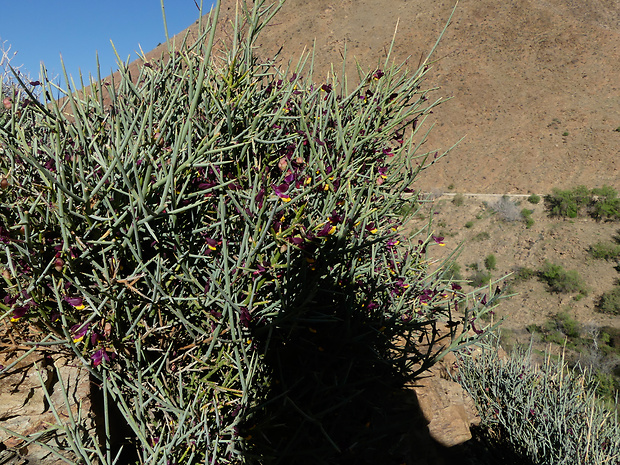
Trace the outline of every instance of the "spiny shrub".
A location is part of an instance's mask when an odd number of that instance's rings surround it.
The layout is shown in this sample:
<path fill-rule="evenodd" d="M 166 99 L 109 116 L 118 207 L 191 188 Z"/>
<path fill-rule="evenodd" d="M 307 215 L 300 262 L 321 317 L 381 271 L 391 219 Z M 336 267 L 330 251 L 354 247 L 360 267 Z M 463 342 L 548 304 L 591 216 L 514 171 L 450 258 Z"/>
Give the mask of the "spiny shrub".
<path fill-rule="evenodd" d="M 458 357 L 457 368 L 454 377 L 473 397 L 482 419 L 481 439 L 493 448 L 507 449 L 531 463 L 556 465 L 616 463 L 620 452 L 620 427 L 617 408 L 609 409 L 597 399 L 595 379 L 588 373 L 577 368 L 570 369 L 562 356 L 555 362 L 548 353 L 541 367 L 534 367 L 531 358 L 531 349 L 514 349 L 507 359 L 499 359 L 497 341 L 478 353 L 461 352 Z"/>
<path fill-rule="evenodd" d="M 531 216 L 533 212 L 534 211 L 525 208 L 521 210 L 521 215 L 523 219 L 526 224 L 526 228 L 529 229 L 534 225 L 534 220 Z"/>
<path fill-rule="evenodd" d="M 397 411 L 388 404 L 403 385 L 428 368 L 441 353 L 469 341 L 467 332 L 498 296 L 483 304 L 466 297 L 457 285 L 428 270 L 430 248 L 444 241 L 424 228 L 408 239 L 401 234 L 405 222 L 418 208 L 401 213 L 416 198 L 415 179 L 438 155 L 418 152 L 421 124 L 436 105 L 422 83 L 431 63 L 428 58 L 416 71 L 385 65 L 360 76 L 360 84 L 350 88 L 335 76 L 315 84 L 303 58 L 293 71 L 283 73 L 255 57 L 256 38 L 276 10 L 259 0 L 249 9 L 243 6 L 227 49 L 212 54 L 219 3 L 195 44 L 185 43 L 165 60 L 144 63 L 135 81 L 121 65 L 121 80 L 100 81 L 81 96 L 67 91 L 65 101 L 32 102 L 13 111 L 0 128 L 1 174 L 7 181 L 1 192 L 0 233 L 4 282 L 0 290 L 2 313 L 14 324 L 37 326 L 48 343 L 65 344 L 86 365 L 103 392 L 104 406 L 114 403 L 132 432 L 131 445 L 139 463 L 291 463 L 302 458 L 306 463 L 382 462 L 396 431 L 408 432 L 410 415 L 362 427 L 377 412 Z M 78 429 L 57 425 L 80 463 L 112 462 L 116 450 L 110 440 L 111 421 L 106 409 L 102 421 L 103 438 L 85 443 Z M 451 326 L 454 339 L 437 341 L 437 325 Z"/>
<path fill-rule="evenodd" d="M 550 331 L 558 331 L 567 337 L 572 338 L 579 338 L 581 331 L 581 324 L 576 319 L 572 318 L 568 312 L 564 311 L 556 314 L 548 321 L 544 328 Z"/>
<path fill-rule="evenodd" d="M 551 194 L 545 196 L 545 200 L 550 216 L 576 218 L 580 212 L 588 205 L 590 197 L 589 190 L 584 186 L 579 186 L 572 190 L 561 190 L 557 188 L 553 189 Z"/>
<path fill-rule="evenodd" d="M 532 194 L 527 198 L 528 202 L 529 202 L 533 204 L 537 204 L 540 202 L 541 198 L 539 195 L 535 194 Z"/>
<path fill-rule="evenodd" d="M 590 255 L 594 258 L 598 259 L 611 260 L 616 260 L 620 258 L 620 244 L 600 241 L 590 246 L 589 251 Z"/>
<path fill-rule="evenodd" d="M 456 206 L 462 206 L 464 203 L 464 198 L 463 194 L 459 193 L 455 194 L 452 200 L 452 203 Z"/>
<path fill-rule="evenodd" d="M 511 222 L 521 219 L 521 214 L 519 209 L 517 205 L 507 196 L 502 196 L 498 201 L 494 203 L 491 207 L 503 220 Z"/>
<path fill-rule="evenodd" d="M 567 190 L 553 189 L 551 194 L 545 196 L 546 207 L 550 216 L 574 218 L 581 215 L 588 215 L 597 220 L 615 220 L 620 219 L 620 199 L 616 190 L 609 186 L 605 186 L 589 190 L 584 186 L 578 186 L 571 190 Z"/>
<path fill-rule="evenodd" d="M 551 291 L 557 293 L 579 293 L 587 295 L 588 289 L 584 281 L 576 270 L 565 270 L 562 265 L 554 264 L 546 260 L 543 267 L 539 273 L 539 279 L 545 282 L 549 287 Z"/>
<path fill-rule="evenodd" d="M 618 198 L 618 192 L 610 186 L 605 185 L 601 188 L 595 188 L 591 190 L 592 199 L 590 209 L 590 215 L 597 220 L 620 219 L 620 198 Z"/>
<path fill-rule="evenodd" d="M 597 304 L 596 308 L 599 312 L 612 315 L 620 315 L 620 285 L 616 285 L 612 290 L 605 293 L 601 295 Z"/>
<path fill-rule="evenodd" d="M 496 268 L 497 260 L 494 254 L 489 254 L 485 259 L 484 263 L 485 267 L 489 270 L 493 270 Z"/>

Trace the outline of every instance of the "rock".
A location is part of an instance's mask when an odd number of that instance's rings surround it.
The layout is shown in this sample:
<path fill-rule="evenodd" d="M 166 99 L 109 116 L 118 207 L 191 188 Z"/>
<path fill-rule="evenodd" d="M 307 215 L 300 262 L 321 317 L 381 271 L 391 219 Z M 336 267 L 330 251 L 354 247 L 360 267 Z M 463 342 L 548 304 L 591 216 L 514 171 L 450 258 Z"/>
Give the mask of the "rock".
<path fill-rule="evenodd" d="M 38 436 L 36 440 L 53 445 L 64 442 L 64 432 L 54 430 L 53 426 L 58 424 L 57 415 L 63 426 L 71 424 L 69 413 L 87 431 L 81 431 L 90 435 L 95 435 L 95 428 L 91 406 L 90 381 L 88 370 L 80 365 L 79 362 L 62 354 L 52 354 L 47 357 L 35 352 L 22 359 L 12 367 L 9 365 L 19 358 L 13 354 L 10 358 L 0 354 L 0 365 L 11 368 L 0 371 L 0 426 L 20 435 L 30 437 Z M 54 465 L 68 462 L 54 455 L 47 449 L 36 443 L 30 443 L 0 428 L 0 449 L 8 461 L 0 463 L 19 464 L 24 463 Z M 45 395 L 44 387 L 50 395 L 51 406 Z M 67 397 L 67 404 L 63 390 Z"/>
<path fill-rule="evenodd" d="M 0 358 L 0 365 L 8 367 L 17 360 L 15 365 L 8 370 L 4 370 L 0 375 L 2 382 L 0 386 L 0 421 L 19 415 L 28 416 L 42 414 L 46 409 L 46 402 L 41 382 L 35 366 L 39 366 L 42 379 L 45 386 L 49 388 L 52 378 L 45 359 L 40 353 L 35 352 L 20 360 L 16 357 L 8 360 L 4 357 Z"/>
<path fill-rule="evenodd" d="M 432 438 L 445 447 L 452 447 L 465 442 L 472 438 L 470 427 L 480 423 L 480 419 L 475 408 L 473 401 L 466 391 L 457 383 L 443 378 L 439 374 L 439 370 L 435 369 L 429 371 L 429 376 L 417 381 L 413 388 L 421 410 L 428 424 L 429 431 Z"/>

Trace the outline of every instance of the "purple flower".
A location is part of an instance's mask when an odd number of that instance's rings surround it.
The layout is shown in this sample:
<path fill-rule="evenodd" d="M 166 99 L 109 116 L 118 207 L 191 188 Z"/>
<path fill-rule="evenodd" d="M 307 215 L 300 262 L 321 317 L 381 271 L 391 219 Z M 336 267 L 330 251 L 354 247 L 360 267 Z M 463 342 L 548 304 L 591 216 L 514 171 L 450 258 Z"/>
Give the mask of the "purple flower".
<path fill-rule="evenodd" d="M 240 323 L 246 328 L 250 327 L 249 326 L 251 321 L 251 317 L 250 313 L 246 307 L 242 307 L 240 310 Z"/>
<path fill-rule="evenodd" d="M 289 184 L 285 183 L 277 186 L 276 185 L 272 185 L 272 187 L 277 196 L 284 202 L 288 202 L 291 201 L 291 197 L 289 196 L 287 192 L 289 188 Z"/>
<path fill-rule="evenodd" d="M 422 293 L 419 298 L 420 303 L 424 305 L 428 305 L 428 303 L 432 300 L 436 293 L 437 292 L 430 289 L 425 289 Z"/>
<path fill-rule="evenodd" d="M 70 328 L 71 335 L 72 333 L 73 342 L 76 343 L 81 341 L 87 333 L 90 325 L 90 323 L 82 324 L 79 323 L 74 325 Z"/>
<path fill-rule="evenodd" d="M 95 353 L 91 355 L 91 359 L 93 360 L 93 366 L 97 366 L 101 364 L 103 362 L 109 362 L 110 360 L 115 358 L 116 355 L 113 351 L 108 354 L 107 349 L 103 348 L 98 349 Z"/>
<path fill-rule="evenodd" d="M 268 274 L 271 267 L 270 263 L 266 260 L 261 263 L 258 263 L 256 266 L 257 269 L 252 273 L 255 276 L 260 276 Z"/>
<path fill-rule="evenodd" d="M 434 242 L 441 246 L 445 246 L 444 241 L 443 243 L 444 237 L 440 236 L 431 235 Z"/>
<path fill-rule="evenodd" d="M 317 232 L 316 236 L 319 237 L 325 237 L 332 234 L 336 231 L 336 226 L 331 224 L 331 222 L 327 221 L 319 232 Z"/>
<path fill-rule="evenodd" d="M 336 225 L 342 223 L 343 221 L 343 217 L 334 210 L 329 218 L 329 222 Z"/>
<path fill-rule="evenodd" d="M 296 176 L 295 173 L 290 172 L 284 179 L 285 183 L 289 185 L 295 181 L 296 180 Z"/>
<path fill-rule="evenodd" d="M 258 206 L 258 208 L 262 208 L 264 196 L 265 196 L 265 188 L 261 188 L 257 194 L 255 198 L 255 201 Z"/>
<path fill-rule="evenodd" d="M 470 322 L 472 329 L 475 333 L 479 335 L 483 333 L 484 331 L 480 329 L 476 328 L 475 324 L 475 320 L 473 318 Z"/>
<path fill-rule="evenodd" d="M 374 222 L 372 222 L 367 225 L 366 226 L 366 230 L 371 234 L 375 234 L 379 231 L 378 230 Z"/>
<path fill-rule="evenodd" d="M 373 79 L 378 80 L 382 78 L 385 74 L 381 69 L 377 69 L 373 74 Z"/>
<path fill-rule="evenodd" d="M 85 308 L 85 306 L 83 303 L 83 299 L 79 297 L 72 297 L 66 296 L 65 295 L 64 300 L 77 310 L 81 310 Z"/>
<path fill-rule="evenodd" d="M 21 306 L 14 308 L 11 317 L 10 321 L 12 322 L 16 322 L 26 314 L 29 308 L 29 306 L 23 305 L 25 306 Z"/>

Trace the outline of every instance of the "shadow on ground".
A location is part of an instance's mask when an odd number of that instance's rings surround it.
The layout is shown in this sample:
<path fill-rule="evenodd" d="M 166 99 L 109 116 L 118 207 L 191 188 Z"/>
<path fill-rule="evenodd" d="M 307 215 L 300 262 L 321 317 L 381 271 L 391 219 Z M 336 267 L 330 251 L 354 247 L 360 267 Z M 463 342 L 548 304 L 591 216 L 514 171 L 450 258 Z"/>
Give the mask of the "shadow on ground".
<path fill-rule="evenodd" d="M 345 312 L 347 298 L 339 302 L 333 298 L 334 292 L 318 293 L 314 309 L 303 311 L 304 317 L 281 321 L 261 336 L 272 381 L 264 393 L 262 405 L 247 416 L 247 420 L 240 433 L 248 439 L 247 459 L 263 464 L 337 464 L 434 465 L 454 463 L 496 463 L 491 459 L 503 457 L 502 463 L 526 463 L 511 459 L 505 454 L 491 454 L 475 442 L 451 448 L 444 447 L 431 438 L 413 390 L 406 388 L 418 376 L 423 375 L 429 349 L 432 354 L 444 341 L 439 341 L 435 325 L 431 323 L 403 325 L 391 323 L 356 312 Z"/>

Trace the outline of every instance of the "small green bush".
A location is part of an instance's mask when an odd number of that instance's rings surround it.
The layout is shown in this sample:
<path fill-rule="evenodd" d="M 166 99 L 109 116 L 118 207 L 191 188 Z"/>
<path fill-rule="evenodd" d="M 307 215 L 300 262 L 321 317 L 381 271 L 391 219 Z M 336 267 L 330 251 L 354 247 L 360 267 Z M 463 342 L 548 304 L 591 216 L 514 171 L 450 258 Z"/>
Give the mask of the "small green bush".
<path fill-rule="evenodd" d="M 495 270 L 497 262 L 496 258 L 493 254 L 489 254 L 485 259 L 484 263 L 487 270 Z"/>
<path fill-rule="evenodd" d="M 620 219 L 620 202 L 617 191 L 610 186 L 605 185 L 600 188 L 595 188 L 590 191 L 584 186 L 578 186 L 571 190 L 567 190 L 553 189 L 551 194 L 545 196 L 547 210 L 549 215 L 553 217 L 560 217 L 575 218 L 581 215 L 588 215 L 597 220 L 616 220 Z"/>
<path fill-rule="evenodd" d="M 460 281 L 463 279 L 461 273 L 461 267 L 456 261 L 451 261 L 446 264 L 444 275 L 444 278 L 453 281 Z"/>
<path fill-rule="evenodd" d="M 603 220 L 620 219 L 620 198 L 618 198 L 618 192 L 610 186 L 605 185 L 601 188 L 596 188 L 591 190 L 592 199 L 590 209 L 590 215 L 597 220 Z"/>
<path fill-rule="evenodd" d="M 581 211 L 585 209 L 589 202 L 590 196 L 589 190 L 584 186 L 579 186 L 572 190 L 561 190 L 557 188 L 553 189 L 551 194 L 545 196 L 546 205 L 550 216 L 561 217 L 576 218 Z"/>
<path fill-rule="evenodd" d="M 576 293 L 578 292 L 587 295 L 588 289 L 585 283 L 577 271 L 573 270 L 565 270 L 561 265 L 553 264 L 546 260 L 545 263 L 539 274 L 539 278 L 549 286 L 551 292 L 560 293 Z"/>
<path fill-rule="evenodd" d="M 514 279 L 517 281 L 525 281 L 530 279 L 536 276 L 537 275 L 537 271 L 527 267 L 518 267 L 514 275 Z"/>
<path fill-rule="evenodd" d="M 482 241 L 486 240 L 490 238 L 490 235 L 487 231 L 476 234 L 472 239 L 472 240 L 477 241 Z"/>
<path fill-rule="evenodd" d="M 568 338 L 579 338 L 581 333 L 581 323 L 572 317 L 566 310 L 558 313 L 548 320 L 544 328 L 548 331 L 559 331 Z"/>
<path fill-rule="evenodd" d="M 616 285 L 612 290 L 605 293 L 601 295 L 597 304 L 596 309 L 601 313 L 613 315 L 620 315 L 620 285 Z"/>
<path fill-rule="evenodd" d="M 620 258 L 620 244 L 600 241 L 592 245 L 591 245 L 588 251 L 590 255 L 594 258 L 598 259 L 611 260 L 616 260 Z"/>
<path fill-rule="evenodd" d="M 464 203 L 464 198 L 463 194 L 459 193 L 455 194 L 452 200 L 452 203 L 456 206 L 462 206 Z"/>
<path fill-rule="evenodd" d="M 541 198 L 539 195 L 535 194 L 531 194 L 527 199 L 529 203 L 536 204 L 537 204 L 540 202 Z"/>
<path fill-rule="evenodd" d="M 492 279 L 491 273 L 480 270 L 476 271 L 470 276 L 469 281 L 470 285 L 477 288 L 479 287 L 488 286 Z"/>
<path fill-rule="evenodd" d="M 526 225 L 526 228 L 529 229 L 533 226 L 534 222 L 534 220 L 531 216 L 534 210 L 530 210 L 525 208 L 521 210 L 521 215 Z"/>
<path fill-rule="evenodd" d="M 465 223 L 465 227 L 469 229 L 473 227 L 474 226 L 474 222 L 472 221 L 468 221 Z"/>

